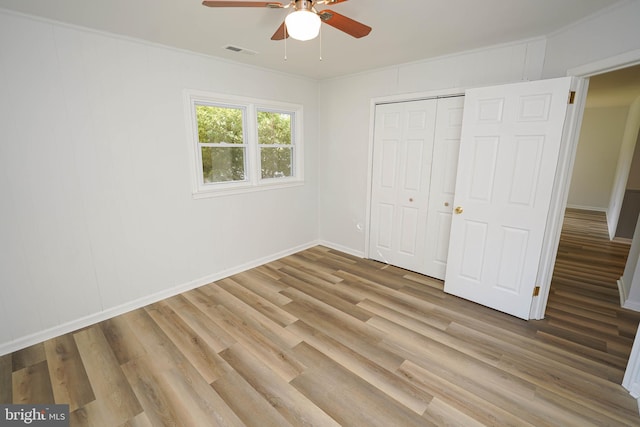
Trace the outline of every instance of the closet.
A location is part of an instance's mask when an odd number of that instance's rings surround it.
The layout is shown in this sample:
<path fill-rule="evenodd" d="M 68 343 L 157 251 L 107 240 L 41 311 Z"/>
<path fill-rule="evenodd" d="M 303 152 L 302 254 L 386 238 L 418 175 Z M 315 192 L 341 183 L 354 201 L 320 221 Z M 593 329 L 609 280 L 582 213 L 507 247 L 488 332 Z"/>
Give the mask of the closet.
<path fill-rule="evenodd" d="M 464 96 L 381 104 L 375 107 L 369 246 L 369 257 L 376 260 L 440 279 L 444 279 L 446 266 L 457 168 Z"/>

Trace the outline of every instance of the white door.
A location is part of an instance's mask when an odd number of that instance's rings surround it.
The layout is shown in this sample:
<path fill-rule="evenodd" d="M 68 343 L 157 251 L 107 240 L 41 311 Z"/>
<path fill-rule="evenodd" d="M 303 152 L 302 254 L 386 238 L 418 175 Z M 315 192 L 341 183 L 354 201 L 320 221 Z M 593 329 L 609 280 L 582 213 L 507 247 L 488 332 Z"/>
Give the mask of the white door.
<path fill-rule="evenodd" d="M 466 91 L 452 225 L 444 291 L 528 320 L 537 275 L 565 118 L 571 78 L 556 79 L 476 89 Z"/>
<path fill-rule="evenodd" d="M 376 106 L 374 137 L 369 255 L 373 259 L 422 273 L 425 263 L 425 240 L 433 148 L 434 130 L 436 114 L 436 99 L 419 101 L 385 104 Z"/>
<path fill-rule="evenodd" d="M 453 207 L 457 166 L 463 113 L 464 96 L 437 99 L 437 108 L 429 202 L 427 217 L 425 268 L 425 274 L 443 280 L 445 276 L 448 252 L 450 231 Z"/>

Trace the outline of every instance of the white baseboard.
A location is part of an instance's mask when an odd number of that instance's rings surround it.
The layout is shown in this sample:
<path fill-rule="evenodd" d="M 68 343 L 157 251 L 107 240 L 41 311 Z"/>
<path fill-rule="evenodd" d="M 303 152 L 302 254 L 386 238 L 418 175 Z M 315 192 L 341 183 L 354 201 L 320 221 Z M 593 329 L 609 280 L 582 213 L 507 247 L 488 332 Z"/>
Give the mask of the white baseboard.
<path fill-rule="evenodd" d="M 617 282 L 620 298 L 620 303 L 621 307 L 627 309 L 635 311 L 640 312 L 640 302 L 638 301 L 630 300 L 624 285 L 624 280 L 622 276 Z"/>
<path fill-rule="evenodd" d="M 590 206 L 579 205 L 571 204 L 567 204 L 567 208 L 583 210 L 592 211 L 603 212 L 607 213 L 607 208 Z"/>
<path fill-rule="evenodd" d="M 317 244 L 336 250 L 357 257 L 362 258 L 366 257 L 363 251 L 358 251 L 351 248 L 347 247 L 331 242 L 322 240 Z"/>
<path fill-rule="evenodd" d="M 200 278 L 117 306 L 63 324 L 5 343 L 0 343 L 0 356 L 10 353 L 53 338 L 100 322 L 165 299 L 250 269 L 318 245 L 318 240 L 304 244 L 218 272 Z"/>
<path fill-rule="evenodd" d="M 620 302 L 620 306 L 623 307 L 628 297 L 626 291 L 626 289 L 624 285 L 624 279 L 625 278 L 621 277 L 617 280 L 617 285 L 619 293 Z"/>

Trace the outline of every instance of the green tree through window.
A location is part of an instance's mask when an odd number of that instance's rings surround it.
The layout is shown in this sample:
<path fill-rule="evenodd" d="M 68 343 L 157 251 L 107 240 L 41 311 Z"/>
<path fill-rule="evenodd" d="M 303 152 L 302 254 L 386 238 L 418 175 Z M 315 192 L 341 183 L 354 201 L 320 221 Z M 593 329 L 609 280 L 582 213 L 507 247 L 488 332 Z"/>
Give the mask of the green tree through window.
<path fill-rule="evenodd" d="M 214 197 L 302 185 L 304 184 L 304 146 L 301 136 L 303 132 L 303 105 L 185 89 L 185 115 L 190 142 L 191 157 L 193 161 L 192 178 L 194 199 Z"/>
<path fill-rule="evenodd" d="M 293 167 L 292 120 L 292 114 L 288 113 L 264 111 L 258 111 L 257 115 L 258 129 L 258 142 L 260 147 L 261 175 L 262 179 L 288 177 L 293 175 Z"/>
<path fill-rule="evenodd" d="M 198 130 L 198 135 L 202 159 L 202 165 L 203 179 L 205 183 L 210 183 L 245 180 L 246 176 L 245 167 L 246 149 L 244 139 L 244 110 L 239 108 L 203 105 L 196 105 L 196 111 Z"/>

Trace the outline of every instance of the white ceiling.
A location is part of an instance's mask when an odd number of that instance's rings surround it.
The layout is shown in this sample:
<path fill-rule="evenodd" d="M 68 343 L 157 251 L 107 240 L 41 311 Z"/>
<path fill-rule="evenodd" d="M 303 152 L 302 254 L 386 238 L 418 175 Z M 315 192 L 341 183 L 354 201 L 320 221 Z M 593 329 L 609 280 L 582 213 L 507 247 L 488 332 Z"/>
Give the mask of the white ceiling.
<path fill-rule="evenodd" d="M 331 6 L 332 10 L 373 27 L 371 34 L 363 39 L 355 39 L 327 25 L 322 25 L 322 61 L 320 61 L 320 39 L 302 42 L 289 39 L 286 44 L 288 60 L 284 60 L 286 42 L 269 40 L 289 10 L 260 8 L 208 8 L 201 5 L 201 0 L 0 0 L 0 7 L 64 22 L 236 61 L 318 79 L 328 78 L 401 63 L 411 62 L 501 43 L 548 35 L 590 15 L 628 0 L 352 0 Z M 233 45 L 258 52 L 254 55 L 233 53 L 222 48 L 227 45 Z"/>

